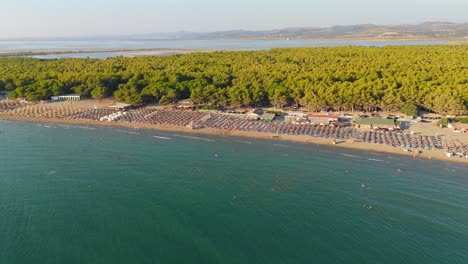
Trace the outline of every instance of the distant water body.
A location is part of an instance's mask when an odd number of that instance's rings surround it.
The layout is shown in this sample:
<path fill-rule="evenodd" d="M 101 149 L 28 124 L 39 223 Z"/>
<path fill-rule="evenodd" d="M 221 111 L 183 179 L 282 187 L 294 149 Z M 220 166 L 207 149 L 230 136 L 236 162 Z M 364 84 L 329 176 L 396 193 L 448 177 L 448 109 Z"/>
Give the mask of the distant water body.
<path fill-rule="evenodd" d="M 359 46 L 375 46 L 398 45 L 427 45 L 444 44 L 444 42 L 436 41 L 358 41 L 330 40 L 218 40 L 154 40 L 156 39 L 128 40 L 96 40 L 76 41 L 78 40 L 68 41 L 0 41 L 0 52 L 23 51 L 69 51 L 78 50 L 82 51 L 91 50 L 116 50 L 129 49 L 133 50 L 144 49 L 176 49 L 211 50 L 265 50 L 277 47 L 307 47 L 330 46 L 346 46 L 350 45 Z M 66 54 L 57 54 L 34 56 L 41 58 L 52 58 L 75 57 L 84 58 L 88 57 L 95 58 L 102 58 L 118 56 L 123 54 L 112 52 L 102 52 L 98 53 Z"/>
<path fill-rule="evenodd" d="M 137 131 L 119 128 L 81 127 L 47 124 L 0 122 L 0 263 L 287 263 L 385 263 L 466 264 L 468 257 L 468 170 L 466 166 L 435 161 L 416 160 L 385 154 L 367 153 L 314 145 L 241 138 L 218 137 L 153 131 Z"/>

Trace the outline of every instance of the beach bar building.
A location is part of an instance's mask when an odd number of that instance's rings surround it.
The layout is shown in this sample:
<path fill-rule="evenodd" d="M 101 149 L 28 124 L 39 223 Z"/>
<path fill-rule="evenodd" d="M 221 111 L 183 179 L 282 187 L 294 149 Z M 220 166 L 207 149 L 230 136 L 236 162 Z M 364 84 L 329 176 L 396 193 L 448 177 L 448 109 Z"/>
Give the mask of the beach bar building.
<path fill-rule="evenodd" d="M 360 117 L 356 117 L 354 121 L 355 122 L 355 126 L 359 128 L 380 129 L 395 129 L 397 128 L 396 123 L 394 119 L 385 119 L 374 117 L 375 118 Z"/>
<path fill-rule="evenodd" d="M 177 104 L 172 107 L 173 110 L 191 110 L 191 111 L 195 110 L 195 105 L 193 104 Z"/>
<path fill-rule="evenodd" d="M 77 101 L 82 100 L 82 95 L 78 94 L 71 94 L 69 95 L 65 95 L 53 96 L 51 97 L 51 101 Z"/>
<path fill-rule="evenodd" d="M 264 113 L 261 109 L 254 109 L 252 110 L 246 115 L 247 119 L 252 120 L 259 120 L 260 118 Z"/>
<path fill-rule="evenodd" d="M 275 114 L 271 113 L 267 113 L 260 109 L 254 109 L 247 114 L 246 117 L 249 120 L 253 120 L 257 121 L 260 120 L 269 121 L 273 121 L 275 118 Z"/>
<path fill-rule="evenodd" d="M 273 121 L 275 118 L 275 114 L 271 113 L 264 113 L 260 116 L 260 120 L 271 121 Z"/>
<path fill-rule="evenodd" d="M 300 124 L 304 123 L 305 124 L 309 123 L 308 116 L 308 115 L 304 113 L 300 113 L 288 112 L 284 117 L 284 121 L 288 123 Z"/>
<path fill-rule="evenodd" d="M 331 122 L 337 122 L 338 120 L 338 116 L 336 115 L 318 114 L 309 114 L 308 116 L 310 123 L 320 125 L 330 125 Z"/>
<path fill-rule="evenodd" d="M 188 110 L 192 111 L 196 108 L 194 103 L 193 103 L 191 99 L 184 99 L 186 100 L 181 100 L 176 103 L 178 104 L 172 105 L 172 110 Z"/>
<path fill-rule="evenodd" d="M 110 108 L 115 110 L 118 111 L 125 111 L 131 108 L 134 105 L 123 103 L 114 103 L 114 104 L 109 106 Z"/>

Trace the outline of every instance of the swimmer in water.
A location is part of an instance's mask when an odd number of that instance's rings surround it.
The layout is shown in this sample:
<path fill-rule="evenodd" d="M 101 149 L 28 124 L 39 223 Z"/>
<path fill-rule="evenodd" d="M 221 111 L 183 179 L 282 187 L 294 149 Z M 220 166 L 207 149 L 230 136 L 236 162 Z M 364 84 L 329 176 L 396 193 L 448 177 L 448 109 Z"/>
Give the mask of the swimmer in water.
<path fill-rule="evenodd" d="M 398 174 L 401 174 L 403 171 L 402 170 L 398 168 L 397 171 Z"/>

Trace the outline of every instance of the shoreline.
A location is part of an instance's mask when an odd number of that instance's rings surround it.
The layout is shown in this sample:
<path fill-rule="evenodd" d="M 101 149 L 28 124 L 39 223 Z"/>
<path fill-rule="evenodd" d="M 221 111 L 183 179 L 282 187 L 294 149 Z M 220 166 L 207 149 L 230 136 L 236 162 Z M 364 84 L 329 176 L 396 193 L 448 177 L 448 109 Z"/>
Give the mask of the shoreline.
<path fill-rule="evenodd" d="M 136 56 L 165 56 L 170 55 L 203 52 L 237 51 L 244 51 L 235 49 L 231 50 L 227 49 L 204 49 L 182 48 L 145 48 L 141 49 L 127 48 L 107 49 L 91 48 L 89 49 L 81 49 L 63 50 L 65 49 L 49 50 L 34 49 L 30 50 L 12 50 L 0 51 L 0 58 L 5 57 L 20 57 L 37 56 L 56 55 L 77 54 L 92 53 L 90 54 L 101 53 L 120 53 L 132 55 L 132 53 L 137 54 Z M 412 39 L 406 38 L 401 39 L 399 38 L 387 38 L 389 39 L 366 37 L 359 38 L 351 37 L 342 37 L 338 38 L 291 38 L 290 41 L 347 41 L 356 42 L 363 41 L 379 43 L 386 42 L 424 42 L 428 41 L 439 42 L 441 43 L 433 45 L 460 45 L 467 44 L 468 40 L 462 39 L 446 39 L 416 38 Z M 212 39 L 215 40 L 246 41 L 285 41 L 285 39 L 279 38 L 267 38 L 230 38 Z M 322 47 L 320 46 L 300 46 L 305 48 L 310 47 Z M 280 47 L 272 47 L 268 49 L 277 48 L 282 48 Z M 203 40 L 213 40 L 211 39 L 200 39 Z M 152 54 L 158 52 L 162 54 Z M 283 48 L 288 48 L 287 46 Z"/>
<path fill-rule="evenodd" d="M 374 152 L 384 154 L 390 154 L 413 159 L 433 160 L 463 164 L 468 164 L 468 160 L 457 157 L 449 158 L 444 155 L 444 151 L 440 149 L 427 150 L 420 154 L 408 153 L 403 152 L 400 148 L 380 144 L 359 142 L 342 141 L 335 145 L 332 143 L 333 139 L 329 138 L 322 138 L 298 135 L 280 135 L 263 132 L 240 131 L 236 130 L 228 132 L 222 129 L 206 128 L 193 129 L 186 127 L 163 125 L 157 125 L 146 123 L 112 122 L 85 120 L 72 120 L 52 118 L 33 118 L 4 115 L 0 114 L 0 121 L 11 121 L 33 123 L 46 123 L 72 125 L 77 125 L 120 128 L 145 129 L 157 131 L 178 132 L 190 134 L 199 134 L 219 136 L 237 137 L 259 139 L 265 139 L 273 141 L 286 141 L 300 143 L 311 144 L 355 150 L 365 152 Z"/>
<path fill-rule="evenodd" d="M 19 57 L 41 56 L 52 55 L 82 54 L 91 53 L 89 54 L 104 53 L 119 53 L 137 56 L 163 56 L 179 54 L 183 54 L 199 52 L 215 52 L 219 50 L 187 49 L 182 49 L 160 48 L 152 48 L 150 49 L 108 49 L 72 50 L 33 50 L 29 51 L 21 50 L 4 51 L 0 51 L 0 58 Z"/>

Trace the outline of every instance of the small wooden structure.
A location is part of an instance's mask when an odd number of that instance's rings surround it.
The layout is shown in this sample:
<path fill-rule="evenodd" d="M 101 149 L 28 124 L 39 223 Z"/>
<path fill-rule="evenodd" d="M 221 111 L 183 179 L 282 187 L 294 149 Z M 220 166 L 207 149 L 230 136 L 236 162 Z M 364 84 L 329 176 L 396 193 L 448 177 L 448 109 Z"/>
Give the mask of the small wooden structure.
<path fill-rule="evenodd" d="M 259 120 L 262 115 L 264 114 L 262 110 L 260 109 L 255 109 L 246 114 L 247 119 L 252 120 Z"/>
<path fill-rule="evenodd" d="M 177 104 L 172 107 L 173 110 L 191 110 L 191 111 L 195 110 L 195 105 L 193 104 Z"/>
<path fill-rule="evenodd" d="M 330 121 L 329 125 L 335 127 L 345 127 L 350 126 L 350 123 L 349 122 L 335 121 Z"/>
<path fill-rule="evenodd" d="M 65 95 L 53 96 L 51 97 L 51 101 L 77 101 L 82 100 L 82 95 L 78 94 L 71 94 L 69 95 Z"/>
<path fill-rule="evenodd" d="M 259 118 L 261 119 L 259 120 L 272 121 L 273 121 L 275 117 L 275 114 L 271 113 L 263 113 Z"/>
<path fill-rule="evenodd" d="M 443 118 L 443 116 L 439 114 L 431 113 L 425 113 L 421 115 L 421 118 L 424 119 L 439 119 Z"/>
<path fill-rule="evenodd" d="M 397 128 L 396 123 L 394 119 L 384 119 L 376 117 L 372 118 L 362 117 L 356 117 L 354 121 L 356 127 L 361 128 L 366 128 L 375 129 L 382 128 L 391 129 L 395 129 Z"/>
<path fill-rule="evenodd" d="M 184 99 L 186 100 L 181 100 L 176 104 L 172 106 L 172 109 L 175 110 L 191 110 L 191 111 L 195 110 L 195 104 L 189 99 Z"/>
<path fill-rule="evenodd" d="M 128 110 L 133 107 L 133 105 L 124 103 L 113 103 L 115 104 L 108 106 L 111 108 L 117 111 L 124 111 Z"/>
<path fill-rule="evenodd" d="M 229 110 L 228 113 L 241 114 L 245 114 L 249 111 L 247 109 L 243 108 L 234 108 L 236 109 Z"/>
<path fill-rule="evenodd" d="M 251 111 L 245 117 L 250 120 L 255 120 L 255 121 L 259 120 L 268 121 L 273 121 L 275 118 L 275 114 L 271 113 L 267 113 L 260 109 L 255 109 Z"/>
<path fill-rule="evenodd" d="M 306 113 L 292 112 L 286 112 L 285 114 L 285 118 L 286 116 L 300 118 L 306 118 L 307 120 L 308 115 Z"/>
<path fill-rule="evenodd" d="M 308 117 L 310 122 L 314 124 L 327 125 L 328 125 L 332 122 L 337 122 L 338 120 L 338 116 L 336 115 L 317 114 L 310 114 Z"/>

